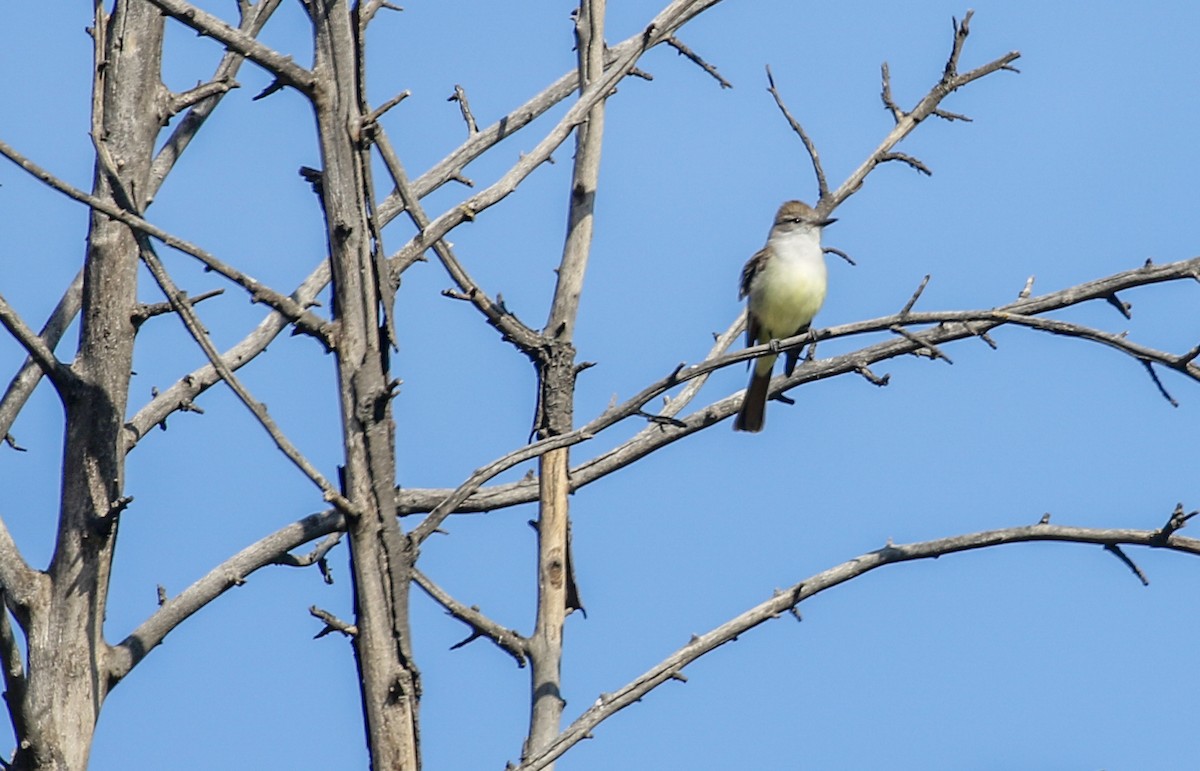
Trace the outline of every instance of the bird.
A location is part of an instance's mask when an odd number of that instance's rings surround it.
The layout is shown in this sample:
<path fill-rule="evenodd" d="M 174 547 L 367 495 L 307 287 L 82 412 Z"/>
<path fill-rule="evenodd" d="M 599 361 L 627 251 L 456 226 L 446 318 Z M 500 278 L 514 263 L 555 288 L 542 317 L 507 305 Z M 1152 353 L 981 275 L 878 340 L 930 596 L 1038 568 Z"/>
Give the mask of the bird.
<path fill-rule="evenodd" d="M 824 302 L 827 286 L 827 269 L 821 244 L 822 228 L 837 220 L 822 215 L 802 201 L 790 200 L 779 206 L 765 246 L 750 258 L 741 272 L 739 299 L 747 298 L 747 346 L 766 343 L 805 333 Z M 758 358 L 753 364 L 751 378 L 733 428 L 737 431 L 758 432 L 763 429 L 770 380 L 777 354 L 769 353 Z M 786 352 L 785 374 L 791 376 L 801 350 L 797 348 Z"/>

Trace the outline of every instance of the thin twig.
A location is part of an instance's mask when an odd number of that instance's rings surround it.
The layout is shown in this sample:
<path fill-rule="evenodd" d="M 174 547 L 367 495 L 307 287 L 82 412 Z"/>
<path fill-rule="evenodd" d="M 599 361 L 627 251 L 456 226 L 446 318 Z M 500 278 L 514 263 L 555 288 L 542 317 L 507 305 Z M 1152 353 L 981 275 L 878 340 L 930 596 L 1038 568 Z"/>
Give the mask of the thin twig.
<path fill-rule="evenodd" d="M 720 75 L 716 67 L 706 61 L 674 36 L 669 36 L 664 41 L 673 48 L 681 55 L 686 57 L 701 68 L 705 72 L 717 81 L 721 88 L 726 89 L 730 89 L 734 86 Z"/>
<path fill-rule="evenodd" d="M 893 325 L 890 330 L 920 347 L 912 353 L 920 356 L 926 349 L 930 358 L 935 359 L 941 359 L 945 361 L 949 364 L 953 364 L 952 360 L 936 346 L 931 343 L 926 342 L 923 338 L 899 325 Z M 901 314 L 902 317 L 907 314 Z"/>
<path fill-rule="evenodd" d="M 1149 586 L 1149 581 L 1146 575 L 1140 568 L 1117 544 L 1109 543 L 1104 546 L 1105 551 L 1111 553 L 1131 570 L 1144 586 Z"/>
<path fill-rule="evenodd" d="M 454 101 L 458 103 L 462 117 L 467 127 L 469 137 L 479 133 L 478 126 L 471 111 L 465 90 L 461 85 L 457 84 L 454 87 L 454 92 L 446 101 Z"/>
<path fill-rule="evenodd" d="M 819 199 L 824 200 L 829 193 L 827 180 L 821 164 L 815 144 L 801 125 L 792 115 L 783 100 L 781 95 L 776 87 L 775 81 L 769 65 L 767 65 L 766 70 L 769 86 L 768 91 L 772 96 L 777 106 L 795 133 L 799 136 L 809 155 L 818 183 Z"/>
<path fill-rule="evenodd" d="M 376 123 L 384 114 L 410 96 L 411 92 L 407 89 L 388 100 L 370 112 L 363 120 L 364 126 L 369 126 Z"/>
<path fill-rule="evenodd" d="M 1174 407 L 1179 407 L 1178 401 L 1172 397 L 1163 384 L 1153 366 L 1152 361 L 1145 359 L 1140 359 L 1141 362 L 1163 398 Z"/>
<path fill-rule="evenodd" d="M 822 248 L 824 253 L 833 254 L 839 257 L 852 266 L 858 266 L 855 261 L 849 254 L 842 250 L 831 246 L 823 246 Z"/>
<path fill-rule="evenodd" d="M 176 94 L 168 100 L 167 110 L 170 115 L 174 115 L 200 102 L 225 93 L 240 86 L 237 82 L 227 78 L 223 78 L 198 85 L 192 89 Z"/>
<path fill-rule="evenodd" d="M 927 286 L 931 278 L 931 274 L 926 274 L 918 287 L 908 301 L 904 305 L 899 313 L 901 317 L 908 315 Z"/>
<path fill-rule="evenodd" d="M 325 623 L 325 627 L 315 635 L 313 639 L 318 639 L 332 633 L 337 632 L 348 638 L 357 637 L 358 629 L 356 625 L 343 621 L 331 613 L 314 605 L 309 608 L 310 614 Z"/>
<path fill-rule="evenodd" d="M 161 315 L 173 312 L 175 307 L 168 302 L 159 302 L 161 303 L 142 304 L 134 311 L 133 320 L 135 327 L 139 326 L 149 319 Z M 219 296 L 224 293 L 224 289 L 217 289 L 208 291 L 187 299 L 188 304 L 193 306 L 205 300 Z"/>

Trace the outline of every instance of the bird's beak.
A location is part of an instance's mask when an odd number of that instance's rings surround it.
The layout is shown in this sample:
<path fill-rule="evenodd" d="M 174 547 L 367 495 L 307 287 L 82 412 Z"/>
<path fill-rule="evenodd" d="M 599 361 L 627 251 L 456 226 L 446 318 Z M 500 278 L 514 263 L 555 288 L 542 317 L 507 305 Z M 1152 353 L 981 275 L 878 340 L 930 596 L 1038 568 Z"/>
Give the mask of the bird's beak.
<path fill-rule="evenodd" d="M 838 221 L 837 218 L 828 218 L 818 222 L 817 224 L 822 227 L 827 226 L 834 223 Z"/>

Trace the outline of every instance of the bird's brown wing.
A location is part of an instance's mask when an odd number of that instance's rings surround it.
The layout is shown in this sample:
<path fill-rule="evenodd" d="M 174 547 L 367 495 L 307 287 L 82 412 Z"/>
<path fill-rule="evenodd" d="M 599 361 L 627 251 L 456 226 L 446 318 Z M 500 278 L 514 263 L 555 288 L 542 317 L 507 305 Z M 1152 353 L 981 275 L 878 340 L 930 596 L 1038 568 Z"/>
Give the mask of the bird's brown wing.
<path fill-rule="evenodd" d="M 742 270 L 739 288 L 739 299 L 745 298 L 749 295 L 752 281 L 760 270 L 767 257 L 766 249 L 761 249 L 747 261 Z M 753 314 L 748 314 L 746 336 L 746 343 L 748 347 L 756 344 L 760 330 L 758 322 Z"/>

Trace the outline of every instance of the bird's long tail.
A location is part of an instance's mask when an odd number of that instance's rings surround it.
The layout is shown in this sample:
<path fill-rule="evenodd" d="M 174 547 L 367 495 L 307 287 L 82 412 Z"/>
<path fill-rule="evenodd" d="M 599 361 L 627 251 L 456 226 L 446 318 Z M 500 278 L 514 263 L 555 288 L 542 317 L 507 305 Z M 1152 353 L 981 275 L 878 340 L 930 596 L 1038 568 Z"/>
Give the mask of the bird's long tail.
<path fill-rule="evenodd" d="M 765 372 L 761 372 L 759 367 L 755 366 L 744 397 L 743 403 L 734 424 L 734 431 L 758 432 L 763 429 L 765 418 L 765 411 L 771 375 L 771 367 L 766 368 Z"/>

